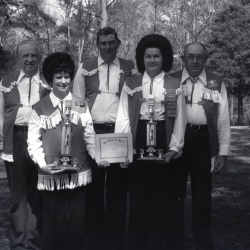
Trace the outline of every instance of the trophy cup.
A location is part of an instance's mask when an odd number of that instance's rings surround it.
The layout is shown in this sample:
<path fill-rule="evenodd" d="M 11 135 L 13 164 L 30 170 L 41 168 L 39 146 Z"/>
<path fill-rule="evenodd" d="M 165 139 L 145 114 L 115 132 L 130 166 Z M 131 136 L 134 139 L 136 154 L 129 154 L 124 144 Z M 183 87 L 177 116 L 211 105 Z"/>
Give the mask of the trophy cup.
<path fill-rule="evenodd" d="M 78 159 L 76 158 L 72 158 L 71 153 L 71 140 L 72 124 L 70 120 L 72 101 L 70 100 L 66 100 L 65 105 L 65 113 L 63 114 L 62 121 L 62 126 L 61 147 L 61 153 L 60 158 L 56 158 L 54 162 L 54 166 L 50 168 L 52 169 L 50 170 L 75 170 L 79 168 L 77 167 Z"/>
<path fill-rule="evenodd" d="M 156 145 L 156 128 L 157 122 L 153 121 L 154 113 L 154 104 L 155 104 L 153 95 L 149 95 L 148 102 L 148 106 L 149 122 L 145 123 L 147 124 L 147 146 L 146 144 L 147 149 L 146 150 L 142 149 L 140 149 L 140 158 L 139 156 L 138 160 L 165 160 L 162 158 L 163 150 L 164 149 L 159 149 L 157 150 L 155 149 Z M 148 154 L 145 156 L 144 157 L 145 150 Z M 156 150 L 158 152 L 155 154 Z"/>

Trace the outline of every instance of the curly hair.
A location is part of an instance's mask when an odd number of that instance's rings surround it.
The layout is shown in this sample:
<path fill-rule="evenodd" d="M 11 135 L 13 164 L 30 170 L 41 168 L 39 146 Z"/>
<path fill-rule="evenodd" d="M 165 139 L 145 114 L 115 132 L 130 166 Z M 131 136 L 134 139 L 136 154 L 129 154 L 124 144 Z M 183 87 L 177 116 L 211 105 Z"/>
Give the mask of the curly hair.
<path fill-rule="evenodd" d="M 173 59 L 173 52 L 171 44 L 168 39 L 164 36 L 159 34 L 149 34 L 143 37 L 142 37 L 138 44 L 136 48 L 136 58 L 137 68 L 140 73 L 144 73 L 145 69 L 144 60 L 144 54 L 146 49 L 149 48 L 159 48 L 161 52 L 163 60 L 162 70 L 166 72 L 170 71 L 172 69 Z"/>
<path fill-rule="evenodd" d="M 72 59 L 70 55 L 64 52 L 56 52 L 51 54 L 46 57 L 43 63 L 42 71 L 44 76 L 46 80 L 49 84 L 52 84 L 53 80 L 53 77 L 55 73 L 58 73 L 63 71 L 69 73 L 71 81 L 74 77 L 75 67 L 74 61 Z"/>

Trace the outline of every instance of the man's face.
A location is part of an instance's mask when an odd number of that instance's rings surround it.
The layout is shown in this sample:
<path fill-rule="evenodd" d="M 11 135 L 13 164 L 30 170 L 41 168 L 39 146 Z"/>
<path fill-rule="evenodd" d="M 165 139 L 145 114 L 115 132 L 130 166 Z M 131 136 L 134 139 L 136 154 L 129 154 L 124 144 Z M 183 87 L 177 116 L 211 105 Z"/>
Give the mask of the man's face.
<path fill-rule="evenodd" d="M 110 34 L 106 36 L 104 35 L 100 35 L 99 40 L 97 46 L 100 52 L 100 55 L 105 62 L 109 62 L 113 60 L 116 56 L 117 51 L 121 42 L 117 41 L 114 34 Z"/>
<path fill-rule="evenodd" d="M 195 43 L 188 46 L 185 51 L 184 57 L 182 58 L 185 64 L 186 69 L 188 72 L 190 76 L 195 77 L 199 76 L 203 70 L 206 62 L 207 60 L 206 52 L 205 52 L 203 47 L 199 44 L 197 44 Z"/>
<path fill-rule="evenodd" d="M 32 76 L 37 72 L 39 63 L 40 61 L 40 56 L 39 51 L 36 45 L 31 43 L 26 43 L 28 44 L 23 44 L 19 47 L 18 51 L 19 55 L 19 60 L 21 64 L 21 67 L 25 74 L 29 76 Z"/>

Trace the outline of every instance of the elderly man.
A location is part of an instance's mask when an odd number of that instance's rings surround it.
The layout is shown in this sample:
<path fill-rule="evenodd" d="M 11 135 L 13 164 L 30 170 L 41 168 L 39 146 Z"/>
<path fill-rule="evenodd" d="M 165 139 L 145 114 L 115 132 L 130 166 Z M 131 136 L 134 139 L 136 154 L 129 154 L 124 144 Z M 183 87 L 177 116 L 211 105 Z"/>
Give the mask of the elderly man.
<path fill-rule="evenodd" d="M 94 129 L 97 134 L 108 133 L 113 133 L 119 101 L 120 93 L 124 83 L 124 79 L 132 75 L 135 64 L 131 61 L 118 58 L 116 55 L 121 42 L 119 39 L 115 30 L 109 27 L 106 27 L 99 30 L 97 34 L 97 46 L 100 53 L 98 57 L 84 61 L 80 66 L 75 77 L 73 88 L 73 93 L 88 100 L 90 110 L 94 125 Z M 127 192 L 126 181 L 127 169 L 120 168 L 120 164 L 113 164 L 105 169 L 99 167 L 93 162 L 93 174 L 92 183 L 89 185 L 87 193 L 87 217 L 89 221 L 88 234 L 89 232 L 89 243 L 93 249 L 99 249 L 103 248 L 103 243 L 101 237 L 105 237 L 105 244 L 107 249 L 123 249 L 124 243 Z M 105 228 L 105 235 L 103 235 L 104 219 L 106 219 Z"/>
<path fill-rule="evenodd" d="M 182 59 L 185 64 L 185 68 L 181 71 L 173 73 L 172 76 L 180 79 L 182 88 L 186 99 L 187 115 L 187 124 L 184 143 L 183 154 L 179 160 L 179 167 L 172 171 L 172 199 L 168 200 L 173 209 L 168 213 L 171 214 L 172 228 L 170 231 L 172 235 L 169 240 L 170 249 L 183 249 L 184 229 L 184 224 L 183 219 L 184 215 L 184 202 L 187 178 L 189 173 L 191 179 L 192 195 L 192 225 L 194 241 L 197 249 L 213 249 L 213 245 L 210 228 L 211 226 L 211 203 L 212 181 L 212 173 L 223 173 L 226 167 L 227 157 L 231 139 L 228 107 L 227 94 L 223 81 L 216 75 L 204 69 L 207 59 L 207 53 L 206 48 L 202 43 L 194 42 L 186 45 Z"/>
<path fill-rule="evenodd" d="M 16 51 L 21 67 L 21 71 L 4 77 L 0 85 L 0 134 L 3 134 L 3 152 L 1 156 L 5 163 L 9 187 L 11 194 L 11 203 L 10 214 L 11 222 L 10 245 L 10 249 L 40 249 L 40 239 L 38 231 L 38 221 L 40 213 L 40 196 L 36 188 L 37 182 L 37 165 L 33 163 L 27 151 L 27 141 L 28 124 L 33 105 L 49 92 L 49 88 L 40 72 L 38 68 L 41 57 L 39 46 L 34 40 L 25 40 L 17 46 Z"/>

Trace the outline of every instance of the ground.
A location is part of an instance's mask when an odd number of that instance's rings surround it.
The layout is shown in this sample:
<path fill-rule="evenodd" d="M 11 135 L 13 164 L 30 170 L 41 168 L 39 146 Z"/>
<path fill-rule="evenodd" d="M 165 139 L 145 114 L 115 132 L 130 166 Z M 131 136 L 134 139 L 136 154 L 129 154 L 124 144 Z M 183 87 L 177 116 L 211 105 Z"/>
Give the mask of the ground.
<path fill-rule="evenodd" d="M 250 162 L 250 128 L 246 127 L 232 127 L 232 139 L 231 154 L 228 158 L 228 167 L 226 172 L 222 175 L 213 175 L 212 212 L 212 230 L 216 250 L 250 250 Z M 4 166 L 2 161 L 0 161 L 0 250 L 9 250 L 9 232 L 10 224 L 8 211 L 10 204 L 10 198 Z M 188 191 L 186 201 L 186 227 L 185 250 L 192 250 L 191 217 L 191 204 L 190 183 L 188 183 Z"/>

